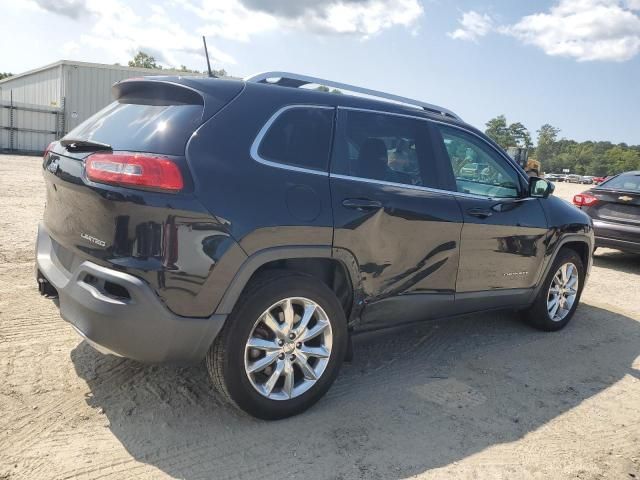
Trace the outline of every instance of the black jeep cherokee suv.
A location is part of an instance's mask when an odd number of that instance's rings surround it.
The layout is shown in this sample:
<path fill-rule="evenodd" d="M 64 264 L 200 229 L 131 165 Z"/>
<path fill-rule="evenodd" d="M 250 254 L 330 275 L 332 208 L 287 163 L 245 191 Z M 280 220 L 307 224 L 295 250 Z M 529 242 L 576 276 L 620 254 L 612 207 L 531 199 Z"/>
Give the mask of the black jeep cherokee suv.
<path fill-rule="evenodd" d="M 528 176 L 491 140 L 446 109 L 409 99 L 294 74 L 271 73 L 241 81 L 180 77 L 160 77 L 125 80 L 112 87 L 117 100 L 48 148 L 42 161 L 48 199 L 37 239 L 37 277 L 41 293 L 58 299 L 61 316 L 97 349 L 145 362 L 205 360 L 214 385 L 235 405 L 258 418 L 280 418 L 303 412 L 328 390 L 349 350 L 351 333 L 432 318 L 495 309 L 523 310 L 534 327 L 555 331 L 567 325 L 577 307 L 591 263 L 593 236 L 590 218 L 567 202 L 551 196 L 551 183 Z M 331 85 L 369 96 L 330 94 L 304 87 L 312 84 Z"/>

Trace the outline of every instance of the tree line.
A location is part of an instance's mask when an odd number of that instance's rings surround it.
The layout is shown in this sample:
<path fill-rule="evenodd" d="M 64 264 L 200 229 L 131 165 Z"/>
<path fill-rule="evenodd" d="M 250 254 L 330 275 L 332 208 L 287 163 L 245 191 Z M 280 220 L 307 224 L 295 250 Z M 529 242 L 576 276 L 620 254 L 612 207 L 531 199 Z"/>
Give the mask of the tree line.
<path fill-rule="evenodd" d="M 134 57 L 133 59 L 128 62 L 128 66 L 132 67 L 144 68 L 161 70 L 165 68 L 156 62 L 156 60 L 153 56 L 141 51 L 139 51 Z M 171 70 L 176 70 L 180 72 L 188 73 L 207 74 L 207 70 L 200 71 L 187 68 L 184 64 L 179 67 L 171 68 Z M 217 69 L 212 69 L 212 73 L 217 77 L 222 77 L 227 76 L 227 72 L 223 69 L 215 70 Z"/>
<path fill-rule="evenodd" d="M 537 137 L 536 145 L 534 146 L 528 129 L 521 122 L 508 123 L 504 114 L 487 121 L 485 133 L 505 149 L 509 147 L 524 147 L 529 148 L 529 157 L 534 158 L 541 162 L 543 171 L 547 173 L 561 173 L 565 169 L 569 169 L 572 174 L 602 176 L 611 175 L 631 170 L 640 170 L 640 145 L 629 145 L 625 143 L 614 144 L 607 141 L 588 141 L 580 142 L 560 137 L 560 129 L 549 124 L 544 125 L 536 131 Z"/>

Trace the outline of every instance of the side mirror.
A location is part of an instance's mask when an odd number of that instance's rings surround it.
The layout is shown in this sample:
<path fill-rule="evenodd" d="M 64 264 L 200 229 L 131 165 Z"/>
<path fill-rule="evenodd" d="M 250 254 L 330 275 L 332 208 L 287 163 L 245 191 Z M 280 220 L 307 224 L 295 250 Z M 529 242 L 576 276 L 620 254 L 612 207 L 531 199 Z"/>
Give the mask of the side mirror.
<path fill-rule="evenodd" d="M 546 198 L 553 193 L 555 187 L 553 183 L 547 180 L 537 177 L 529 177 L 529 196 L 539 198 Z"/>

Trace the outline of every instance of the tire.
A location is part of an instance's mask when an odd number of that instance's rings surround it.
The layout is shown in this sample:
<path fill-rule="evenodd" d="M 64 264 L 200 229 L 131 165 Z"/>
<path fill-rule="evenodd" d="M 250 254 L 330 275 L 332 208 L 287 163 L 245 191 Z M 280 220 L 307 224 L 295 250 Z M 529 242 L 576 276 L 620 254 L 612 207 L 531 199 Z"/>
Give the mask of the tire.
<path fill-rule="evenodd" d="M 347 324 L 343 308 L 334 293 L 323 283 L 311 276 L 294 272 L 273 271 L 263 274 L 251 281 L 239 299 L 232 313 L 207 354 L 206 363 L 209 374 L 215 387 L 229 403 L 255 417 L 268 420 L 285 418 L 301 413 L 317 402 L 327 391 L 337 376 L 347 350 L 348 338 Z M 303 312 L 314 311 L 309 317 L 307 328 L 303 328 Z M 288 317 L 284 313 L 289 304 L 294 314 Z M 268 366 L 250 373 L 253 368 L 264 363 Z M 328 353 L 328 358 L 313 356 Z M 285 318 L 292 318 L 289 326 Z M 314 332 L 316 336 L 306 341 Z M 247 343 L 251 336 L 252 346 Z M 299 335 L 291 340 L 290 335 Z"/>
<path fill-rule="evenodd" d="M 525 318 L 533 327 L 543 331 L 557 331 L 565 327 L 574 315 L 579 303 L 585 279 L 585 268 L 580 256 L 573 250 L 569 248 L 562 248 L 556 257 L 546 277 L 534 302 L 529 309 L 524 312 Z M 561 268 L 566 265 L 572 265 L 576 270 L 576 275 L 578 284 L 575 294 L 569 308 L 562 308 L 560 297 L 565 297 L 564 307 L 567 307 L 569 294 L 559 294 L 556 301 L 559 305 L 554 316 L 552 318 L 553 309 L 549 309 L 550 303 L 555 306 L 552 300 L 555 296 L 550 289 Z M 557 284 L 554 283 L 554 290 L 557 290 Z M 563 282 L 561 274 L 559 281 Z"/>

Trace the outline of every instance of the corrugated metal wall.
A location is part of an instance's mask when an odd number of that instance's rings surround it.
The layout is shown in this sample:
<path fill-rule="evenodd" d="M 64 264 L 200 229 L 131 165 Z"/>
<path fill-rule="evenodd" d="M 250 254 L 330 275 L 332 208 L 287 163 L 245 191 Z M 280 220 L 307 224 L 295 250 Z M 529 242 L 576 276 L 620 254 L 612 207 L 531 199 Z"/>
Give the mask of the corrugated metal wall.
<path fill-rule="evenodd" d="M 51 107 L 59 107 L 61 104 L 61 66 L 59 65 L 48 69 L 40 71 L 14 79 L 10 79 L 0 84 L 0 100 L 8 104 L 13 90 L 13 102 Z"/>
<path fill-rule="evenodd" d="M 59 128 L 62 112 L 60 108 L 46 107 L 15 102 L 8 102 L 0 101 L 0 138 L 0 150 L 13 150 L 29 152 L 40 152 L 51 142 L 59 136 Z M 13 127 L 12 131 L 7 129 L 9 126 Z M 12 105 L 14 108 L 6 108 Z M 13 132 L 13 139 L 10 138 Z"/>
<path fill-rule="evenodd" d="M 0 84 L 0 103 L 9 104 L 12 91 L 14 104 L 23 104 L 53 108 L 64 108 L 64 133 L 68 132 L 95 113 L 113 101 L 111 93 L 111 86 L 118 81 L 128 78 L 146 75 L 169 75 L 177 72 L 131 68 L 114 65 L 106 65 L 64 61 L 49 67 L 14 79 L 10 79 Z M 55 131 L 55 115 L 35 112 L 14 111 L 14 126 L 21 129 Z M 14 148 L 32 151 L 42 151 L 53 139 L 52 135 L 14 130 Z M 0 129 L 0 150 L 9 148 L 9 131 Z M 8 125 L 9 109 L 0 109 L 0 127 Z"/>
<path fill-rule="evenodd" d="M 9 143 L 9 138 L 10 132 L 4 129 L 0 129 L 0 150 L 4 148 L 8 148 Z M 0 111 L 0 127 L 9 125 L 9 110 L 2 108 Z"/>

